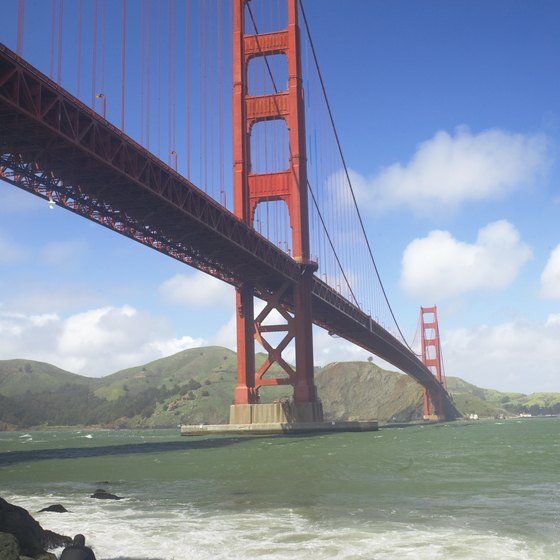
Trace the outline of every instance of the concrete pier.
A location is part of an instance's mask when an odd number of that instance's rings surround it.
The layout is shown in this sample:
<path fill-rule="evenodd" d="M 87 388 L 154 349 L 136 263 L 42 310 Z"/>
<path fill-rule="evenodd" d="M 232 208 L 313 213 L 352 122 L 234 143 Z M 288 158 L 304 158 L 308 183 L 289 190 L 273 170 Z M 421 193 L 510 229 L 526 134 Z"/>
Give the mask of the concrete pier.
<path fill-rule="evenodd" d="M 326 432 L 345 432 L 378 431 L 378 421 L 343 421 L 339 422 L 323 420 L 323 414 L 322 405 L 319 401 L 311 403 L 296 403 L 292 401 L 277 401 L 272 403 L 232 405 L 230 409 L 230 423 L 221 425 L 181 425 L 181 434 L 186 436 L 215 435 L 261 435 L 284 434 L 304 434 Z"/>
<path fill-rule="evenodd" d="M 305 422 L 283 423 L 254 423 L 250 424 L 196 425 L 185 425 L 181 426 L 181 435 L 186 436 L 225 435 L 260 435 L 330 433 L 335 432 L 355 432 L 378 431 L 378 421 L 346 421 L 336 422 Z"/>

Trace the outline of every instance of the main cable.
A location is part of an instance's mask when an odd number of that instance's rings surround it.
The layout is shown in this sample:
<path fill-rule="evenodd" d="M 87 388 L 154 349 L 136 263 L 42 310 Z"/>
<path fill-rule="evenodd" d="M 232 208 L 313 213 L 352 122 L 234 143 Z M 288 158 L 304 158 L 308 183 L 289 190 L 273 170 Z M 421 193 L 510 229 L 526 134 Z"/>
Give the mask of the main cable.
<path fill-rule="evenodd" d="M 390 304 L 377 267 L 358 206 L 346 163 L 342 150 L 340 141 L 335 124 L 323 79 L 319 66 L 314 45 L 312 40 L 308 23 L 304 9 L 302 0 L 297 0 L 301 10 L 315 65 L 331 123 L 336 142 L 350 190 L 359 221 L 370 257 L 384 297 L 391 315 L 401 337 L 408 348 L 412 351 L 401 330 Z"/>

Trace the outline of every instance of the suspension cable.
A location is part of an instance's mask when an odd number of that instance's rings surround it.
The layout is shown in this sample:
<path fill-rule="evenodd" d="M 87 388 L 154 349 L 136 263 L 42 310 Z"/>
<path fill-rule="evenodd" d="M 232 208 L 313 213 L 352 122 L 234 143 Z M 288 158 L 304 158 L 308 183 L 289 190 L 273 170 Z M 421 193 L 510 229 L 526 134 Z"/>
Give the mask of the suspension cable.
<path fill-rule="evenodd" d="M 360 307 L 356 297 L 353 292 L 352 288 L 342 266 L 341 262 L 335 249 L 330 235 L 326 227 L 326 225 L 309 182 L 309 181 L 306 182 L 314 204 L 316 208 L 322 225 L 338 265 L 341 271 L 350 292 L 357 306 Z M 250 4 L 247 4 L 248 11 L 255 31 L 255 37 L 258 49 L 262 53 L 258 38 L 258 28 Z M 263 54 L 267 71 L 271 80 L 275 93 L 279 93 L 272 71 L 269 64 L 267 56 Z M 281 112 L 276 99 L 274 101 L 279 118 L 281 113 Z M 290 146 L 290 156 L 292 155 Z"/>
<path fill-rule="evenodd" d="M 350 178 L 349 173 L 342 150 L 340 141 L 328 99 L 322 75 L 319 66 L 313 41 L 312 40 L 308 23 L 304 9 L 302 0 L 297 0 L 300 6 L 315 65 L 328 112 L 329 117 L 338 149 L 342 162 L 359 222 L 373 266 L 381 288 L 384 297 L 394 322 L 403 340 L 409 349 L 412 351 L 401 330 L 390 304 L 375 261 L 373 254 L 365 229 Z"/>

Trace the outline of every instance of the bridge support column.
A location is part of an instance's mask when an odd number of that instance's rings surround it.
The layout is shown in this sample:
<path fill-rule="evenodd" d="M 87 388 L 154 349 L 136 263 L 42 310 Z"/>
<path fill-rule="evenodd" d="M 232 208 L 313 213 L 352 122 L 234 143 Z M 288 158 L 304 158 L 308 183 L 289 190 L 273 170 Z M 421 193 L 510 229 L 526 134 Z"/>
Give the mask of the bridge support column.
<path fill-rule="evenodd" d="M 300 282 L 294 289 L 295 325 L 296 355 L 296 367 L 294 389 L 294 401 L 298 403 L 307 402 L 315 402 L 317 399 L 316 388 L 314 384 L 314 370 L 312 336 L 311 280 L 314 268 L 310 268 L 306 269 Z"/>
<path fill-rule="evenodd" d="M 291 254 L 301 267 L 301 276 L 298 282 L 291 280 L 273 289 L 256 286 L 258 297 L 265 301 L 265 308 L 255 317 L 252 303 L 253 289 L 241 285 L 237 292 L 238 381 L 231 413 L 231 423 L 254 423 L 259 418 L 284 417 L 286 421 L 322 421 L 322 410 L 317 398 L 313 377 L 313 359 L 311 294 L 313 273 L 317 265 L 310 260 L 306 144 L 297 0 L 287 0 L 288 25 L 286 29 L 268 33 L 245 33 L 245 18 L 251 7 L 249 0 L 234 0 L 233 112 L 233 149 L 234 213 L 252 227 L 256 208 L 260 203 L 278 201 L 285 203 L 288 210 L 291 232 Z M 283 120 L 289 132 L 286 149 L 289 159 L 287 169 L 267 173 L 255 173 L 251 166 L 251 131 L 258 122 Z M 287 90 L 264 95 L 251 95 L 248 86 L 248 64 L 251 59 L 274 55 L 285 56 L 288 70 Z M 292 385 L 293 394 L 288 415 L 285 403 L 259 404 L 259 390 L 262 386 Z M 257 371 L 255 366 L 255 339 L 268 355 Z M 285 361 L 282 354 L 291 342 L 295 342 L 295 368 Z M 267 337 L 268 333 L 285 334 L 275 347 Z M 282 318 L 271 326 L 270 319 L 273 311 Z M 270 369 L 273 364 L 280 366 L 280 371 Z"/>
<path fill-rule="evenodd" d="M 255 387 L 255 356 L 254 333 L 254 292 L 252 286 L 247 284 L 236 290 L 236 309 L 237 343 L 238 352 L 237 361 L 237 374 L 238 380 L 234 395 L 234 405 L 248 405 L 257 402 L 258 398 Z"/>
<path fill-rule="evenodd" d="M 432 371 L 437 381 L 442 388 L 442 391 L 436 394 L 424 388 L 424 409 L 423 416 L 425 420 L 445 420 L 445 412 L 443 402 L 443 385 L 439 330 L 437 316 L 437 306 L 432 307 L 420 307 L 421 338 L 422 344 L 422 360 L 425 366 Z"/>

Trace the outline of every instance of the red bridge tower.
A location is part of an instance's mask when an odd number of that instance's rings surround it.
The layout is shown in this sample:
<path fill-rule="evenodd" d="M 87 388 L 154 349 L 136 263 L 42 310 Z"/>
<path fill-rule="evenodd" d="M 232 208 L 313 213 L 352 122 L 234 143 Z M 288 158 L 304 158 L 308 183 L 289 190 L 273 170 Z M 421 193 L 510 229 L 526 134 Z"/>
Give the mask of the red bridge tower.
<path fill-rule="evenodd" d="M 439 383 L 442 384 L 442 366 L 440 346 L 439 330 L 437 316 L 437 306 L 431 307 L 420 307 L 420 314 L 421 333 L 422 351 L 422 360 L 424 364 L 434 375 Z M 424 419 L 445 419 L 444 408 L 441 393 L 437 395 L 431 395 L 425 387 L 424 392 Z"/>
<path fill-rule="evenodd" d="M 259 203 L 269 201 L 282 201 L 287 205 L 292 233 L 292 256 L 301 266 L 301 279 L 297 285 L 285 283 L 272 293 L 258 295 L 267 305 L 255 319 L 253 299 L 255 294 L 254 288 L 248 281 L 236 291 L 238 367 L 238 380 L 230 416 L 230 423 L 249 423 L 283 421 L 322 421 L 322 410 L 317 398 L 313 377 L 312 321 L 311 306 L 311 283 L 316 264 L 310 261 L 304 111 L 297 0 L 287 0 L 288 28 L 274 32 L 249 34 L 245 33 L 245 22 L 250 5 L 249 0 L 234 0 L 233 116 L 234 213 L 252 227 L 256 208 Z M 251 130 L 256 123 L 284 119 L 288 132 L 289 163 L 286 170 L 272 173 L 253 173 L 251 169 Z M 248 66 L 252 58 L 283 54 L 287 59 L 288 79 L 287 89 L 266 95 L 250 95 L 248 88 Z M 293 403 L 292 407 L 259 404 L 259 388 L 271 385 L 293 385 Z M 263 347 L 268 355 L 263 365 L 257 370 L 255 366 L 255 339 Z M 295 340 L 295 370 L 282 357 L 282 352 Z M 283 319 L 282 324 L 262 324 L 273 311 L 277 311 Z M 285 333 L 277 347 L 266 339 L 267 333 Z M 271 376 L 270 367 L 275 363 L 279 365 L 283 373 L 279 376 Z M 287 297 L 293 304 L 293 313 L 289 313 L 281 303 Z"/>

